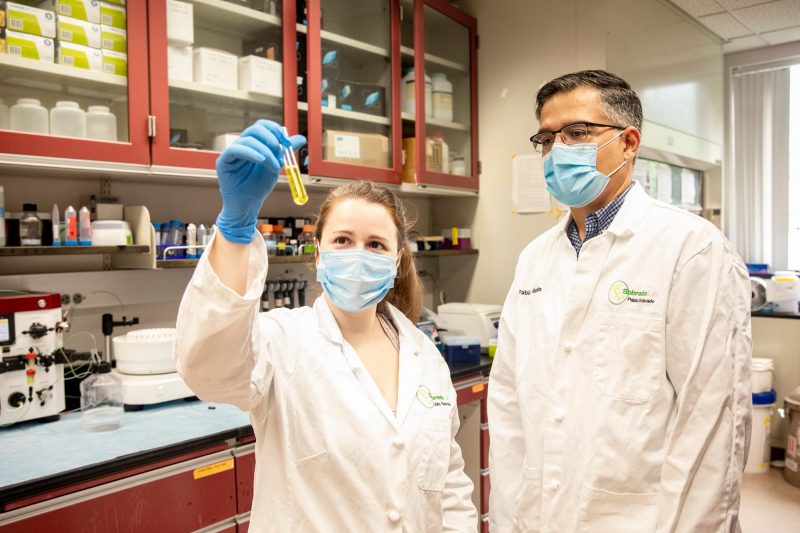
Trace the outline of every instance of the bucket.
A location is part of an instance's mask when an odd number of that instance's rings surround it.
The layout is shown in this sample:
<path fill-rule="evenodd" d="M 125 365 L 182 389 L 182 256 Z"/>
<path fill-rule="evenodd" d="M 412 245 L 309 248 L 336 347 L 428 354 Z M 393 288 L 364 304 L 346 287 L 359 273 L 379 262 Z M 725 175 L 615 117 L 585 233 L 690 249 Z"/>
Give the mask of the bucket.
<path fill-rule="evenodd" d="M 784 398 L 785 414 L 788 426 L 788 431 L 785 461 L 785 467 L 783 472 L 785 480 L 796 487 L 800 488 L 800 449 L 798 449 L 798 440 L 800 440 L 800 386 L 792 394 Z"/>
<path fill-rule="evenodd" d="M 744 473 L 766 473 L 769 469 L 771 446 L 770 440 L 771 434 L 771 419 L 776 400 L 776 394 L 774 390 L 752 395 L 752 421 L 750 449 Z"/>
<path fill-rule="evenodd" d="M 768 358 L 753 358 L 751 362 L 751 386 L 753 395 L 767 392 L 772 389 L 772 382 L 773 360 Z"/>

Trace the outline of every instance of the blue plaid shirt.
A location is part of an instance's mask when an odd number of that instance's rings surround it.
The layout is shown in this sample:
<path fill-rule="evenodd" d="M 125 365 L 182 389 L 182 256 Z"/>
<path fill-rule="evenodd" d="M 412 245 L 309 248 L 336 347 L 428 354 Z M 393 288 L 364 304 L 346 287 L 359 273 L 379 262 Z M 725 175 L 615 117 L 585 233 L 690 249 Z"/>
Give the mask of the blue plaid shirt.
<path fill-rule="evenodd" d="M 576 255 L 579 255 L 582 245 L 589 240 L 601 234 L 609 228 L 616 215 L 621 208 L 628 193 L 632 189 L 633 183 L 626 190 L 607 205 L 596 212 L 587 214 L 585 218 L 585 239 L 581 241 L 576 223 L 573 218 L 570 223 L 567 229 L 567 235 L 571 243 L 576 251 Z"/>

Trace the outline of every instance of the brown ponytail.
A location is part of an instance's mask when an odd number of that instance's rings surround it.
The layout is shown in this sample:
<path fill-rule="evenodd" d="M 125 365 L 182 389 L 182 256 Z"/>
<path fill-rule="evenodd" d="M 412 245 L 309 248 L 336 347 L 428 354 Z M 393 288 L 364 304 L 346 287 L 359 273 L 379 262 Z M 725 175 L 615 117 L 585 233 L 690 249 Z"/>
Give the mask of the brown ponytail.
<path fill-rule="evenodd" d="M 361 180 L 339 186 L 331 191 L 323 202 L 316 222 L 315 237 L 320 243 L 324 226 L 333 207 L 339 201 L 345 199 L 360 199 L 381 205 L 387 209 L 394 220 L 398 235 L 399 264 L 394 286 L 379 305 L 379 310 L 385 310 L 387 303 L 397 307 L 413 324 L 419 321 L 421 307 L 421 284 L 419 280 L 413 255 L 406 242 L 408 233 L 413 225 L 407 219 L 405 209 L 402 203 L 394 193 L 369 181 Z"/>

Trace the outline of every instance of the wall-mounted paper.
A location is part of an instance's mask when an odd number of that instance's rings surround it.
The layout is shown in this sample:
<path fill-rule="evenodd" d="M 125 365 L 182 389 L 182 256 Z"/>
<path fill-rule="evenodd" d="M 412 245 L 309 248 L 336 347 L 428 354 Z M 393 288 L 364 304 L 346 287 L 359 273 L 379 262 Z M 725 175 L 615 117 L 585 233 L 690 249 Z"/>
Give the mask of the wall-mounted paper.
<path fill-rule="evenodd" d="M 540 213 L 547 212 L 550 206 L 550 196 L 546 188 L 541 155 L 537 154 L 521 155 L 512 158 L 512 209 L 517 213 Z"/>
<path fill-rule="evenodd" d="M 668 203 L 672 203 L 672 175 L 671 168 L 666 165 L 658 165 L 656 176 L 657 178 L 657 199 Z"/>

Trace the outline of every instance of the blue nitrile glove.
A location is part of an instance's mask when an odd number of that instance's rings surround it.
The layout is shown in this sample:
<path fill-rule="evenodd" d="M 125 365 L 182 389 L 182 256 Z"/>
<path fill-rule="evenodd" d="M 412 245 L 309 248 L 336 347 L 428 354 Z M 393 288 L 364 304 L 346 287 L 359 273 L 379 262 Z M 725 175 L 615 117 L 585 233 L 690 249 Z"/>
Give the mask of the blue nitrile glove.
<path fill-rule="evenodd" d="M 283 163 L 282 146 L 286 146 L 295 151 L 307 143 L 305 137 L 298 135 L 288 138 L 277 123 L 262 119 L 246 129 L 236 140 L 221 153 L 216 162 L 217 175 L 223 204 L 216 223 L 223 236 L 231 242 L 249 244 L 252 240 L 259 211 L 265 199 L 274 188 Z"/>

